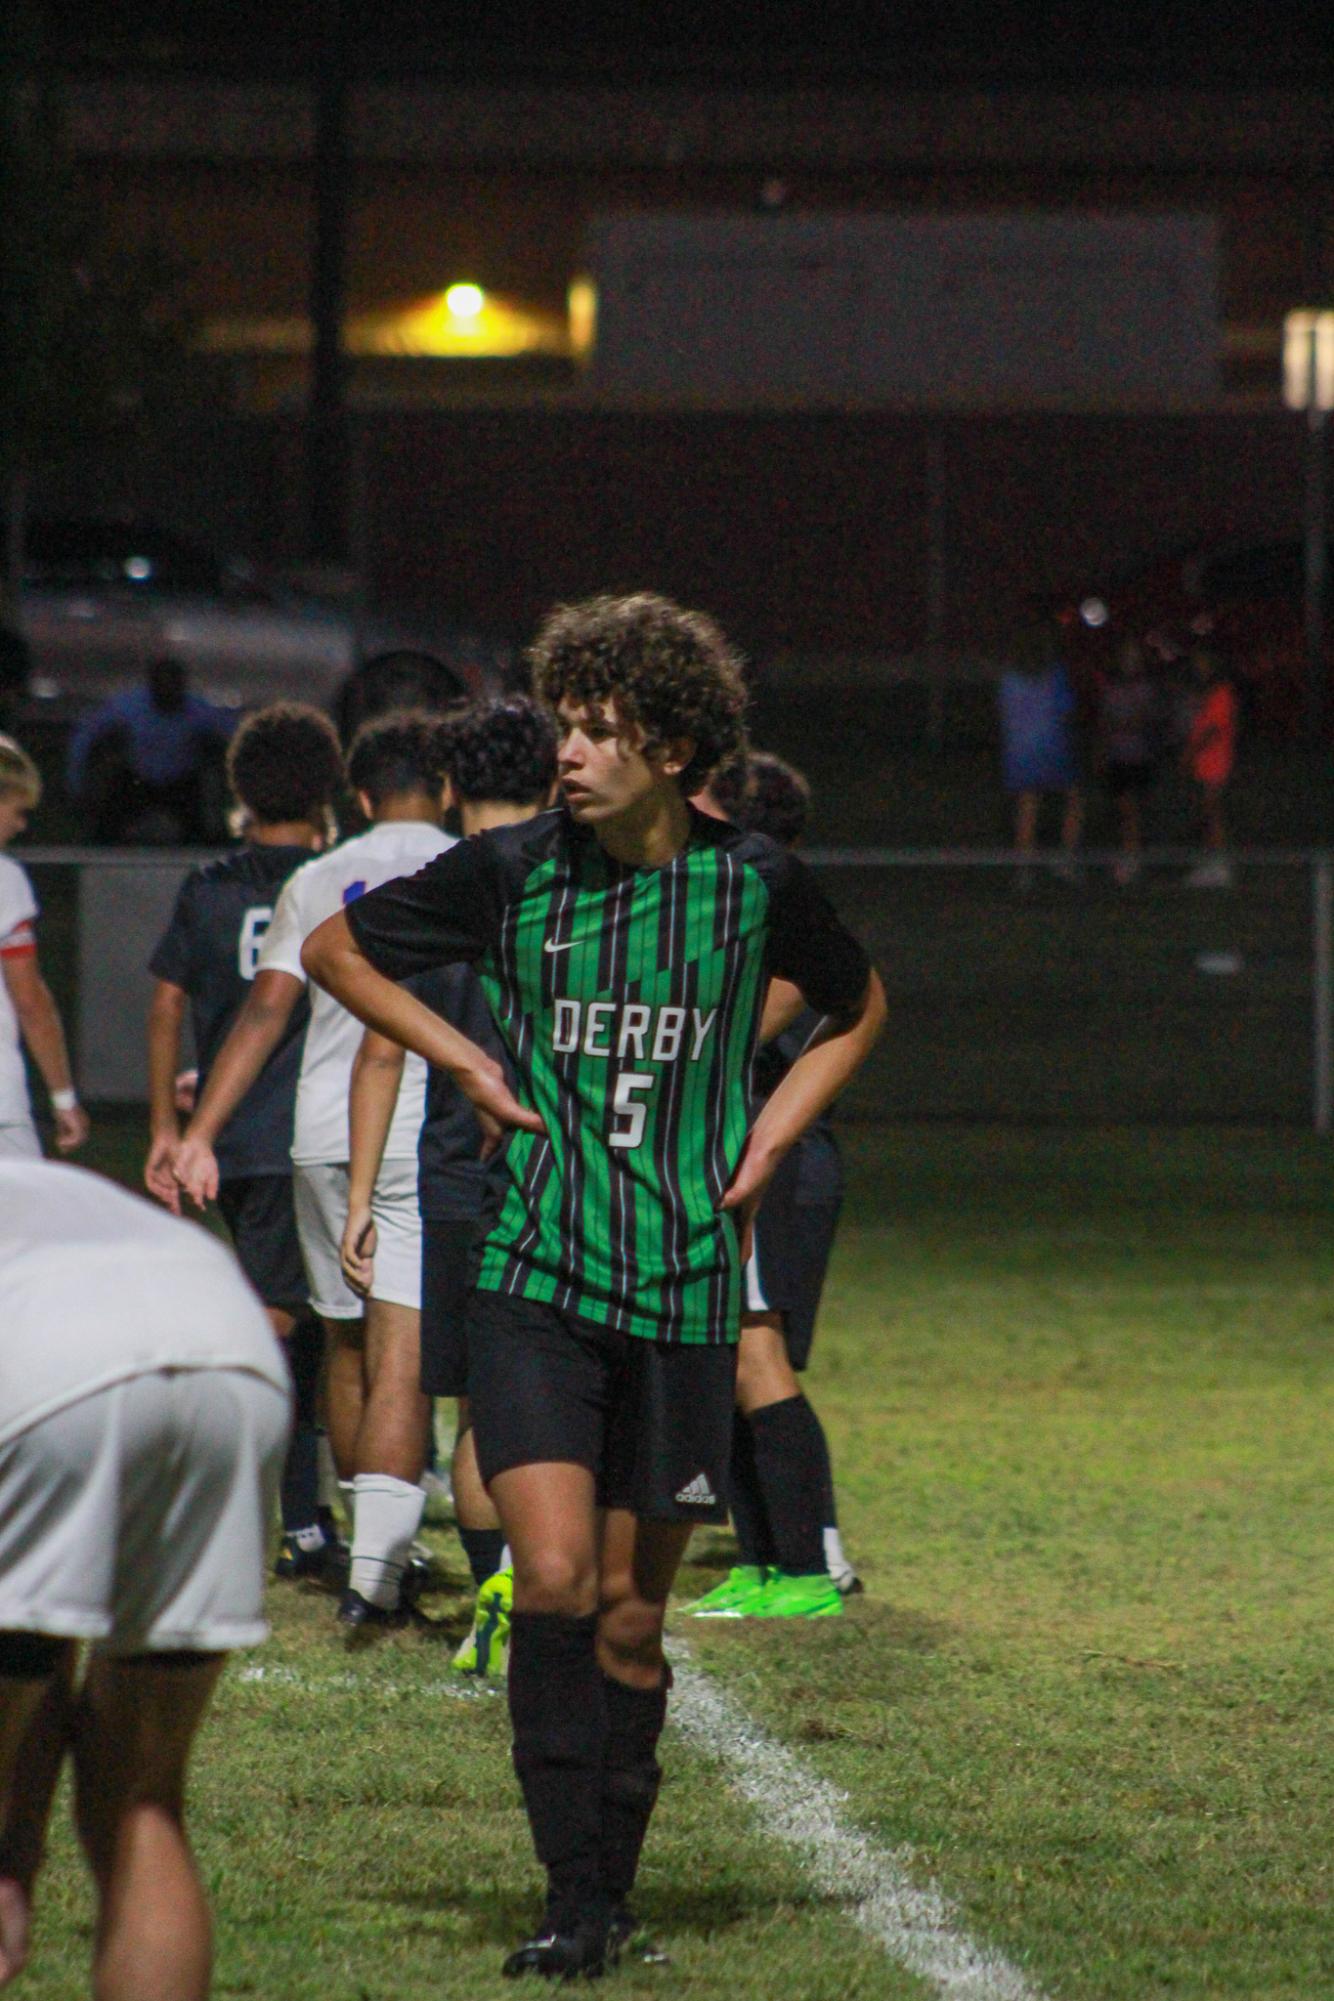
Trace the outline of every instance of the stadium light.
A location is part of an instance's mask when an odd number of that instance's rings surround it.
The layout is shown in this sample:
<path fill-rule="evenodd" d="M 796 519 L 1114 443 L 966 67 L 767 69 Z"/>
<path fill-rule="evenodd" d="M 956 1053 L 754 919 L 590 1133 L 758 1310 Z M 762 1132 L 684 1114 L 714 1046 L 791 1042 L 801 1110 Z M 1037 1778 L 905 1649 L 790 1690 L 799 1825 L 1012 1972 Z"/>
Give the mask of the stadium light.
<path fill-rule="evenodd" d="M 1290 409 L 1306 411 L 1306 488 L 1304 518 L 1304 625 L 1309 711 L 1313 740 L 1322 740 L 1326 691 L 1325 641 L 1328 582 L 1328 543 L 1327 414 L 1334 405 L 1334 310 L 1304 309 L 1291 312 L 1285 316 L 1283 353 L 1284 401 Z"/>
<path fill-rule="evenodd" d="M 445 291 L 445 304 L 448 312 L 455 320 L 474 321 L 480 318 L 486 302 L 484 290 L 474 283 L 462 282 L 450 285 Z"/>

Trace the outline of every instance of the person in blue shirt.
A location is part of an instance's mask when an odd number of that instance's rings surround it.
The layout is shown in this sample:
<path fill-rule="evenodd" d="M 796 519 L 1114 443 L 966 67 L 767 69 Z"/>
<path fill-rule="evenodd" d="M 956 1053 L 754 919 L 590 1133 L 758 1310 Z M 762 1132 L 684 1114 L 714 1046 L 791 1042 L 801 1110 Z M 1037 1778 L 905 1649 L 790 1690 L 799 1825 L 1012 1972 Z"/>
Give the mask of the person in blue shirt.
<path fill-rule="evenodd" d="M 66 773 L 71 794 L 88 808 L 94 841 L 115 843 L 152 820 L 157 838 L 164 823 L 170 830 L 168 838 L 200 843 L 221 839 L 225 831 L 209 808 L 212 796 L 221 797 L 222 750 L 238 719 L 189 691 L 185 666 L 177 660 L 163 657 L 150 664 L 142 685 L 116 694 L 81 720 L 72 735 Z"/>
<path fill-rule="evenodd" d="M 1013 661 L 999 677 L 998 696 L 1003 784 L 1014 805 L 1014 847 L 1020 859 L 1019 885 L 1028 888 L 1030 866 L 1036 855 L 1040 806 L 1044 795 L 1056 795 L 1061 800 L 1060 855 L 1055 872 L 1072 880 L 1077 870 L 1076 858 L 1083 824 L 1083 797 L 1079 782 L 1076 734 L 1077 698 L 1053 632 L 1041 625 L 1022 635 Z"/>

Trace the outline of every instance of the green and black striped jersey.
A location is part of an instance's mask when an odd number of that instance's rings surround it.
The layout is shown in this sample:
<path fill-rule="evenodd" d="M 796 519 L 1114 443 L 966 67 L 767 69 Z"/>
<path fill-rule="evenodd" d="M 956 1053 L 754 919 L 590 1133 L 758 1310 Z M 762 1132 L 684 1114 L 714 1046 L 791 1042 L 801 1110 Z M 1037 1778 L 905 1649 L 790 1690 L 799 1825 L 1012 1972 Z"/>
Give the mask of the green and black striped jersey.
<path fill-rule="evenodd" d="M 593 834 L 560 810 L 462 842 L 412 876 L 382 886 L 348 906 L 347 920 L 362 951 L 382 972 L 401 980 L 443 961 L 474 963 L 517 1073 L 519 1098 L 542 1116 L 546 1134 L 514 1133 L 507 1147 L 508 1190 L 482 1252 L 478 1285 L 550 1303 L 565 1314 L 650 1338 L 702 1343 L 736 1339 L 741 1292 L 735 1229 L 717 1206 L 739 1163 L 751 1115 L 750 1070 L 765 987 L 771 973 L 791 979 L 822 1014 L 853 1008 L 864 994 L 869 963 L 803 865 L 776 843 L 693 812 L 688 845 L 665 867 L 631 867 L 610 859 Z"/>

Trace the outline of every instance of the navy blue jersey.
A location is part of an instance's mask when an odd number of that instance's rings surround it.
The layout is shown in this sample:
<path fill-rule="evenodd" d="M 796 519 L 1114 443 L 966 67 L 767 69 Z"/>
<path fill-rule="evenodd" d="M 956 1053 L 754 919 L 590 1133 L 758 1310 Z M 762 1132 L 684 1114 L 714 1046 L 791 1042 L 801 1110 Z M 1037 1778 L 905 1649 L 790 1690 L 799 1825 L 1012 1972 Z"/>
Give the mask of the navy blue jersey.
<path fill-rule="evenodd" d="M 148 964 L 152 974 L 185 990 L 189 997 L 202 1092 L 210 1068 L 247 995 L 278 894 L 289 876 L 312 856 L 307 847 L 254 844 L 193 870 L 182 884 L 170 922 Z M 308 1008 L 304 993 L 293 1011 L 283 1038 L 220 1136 L 215 1149 L 221 1178 L 267 1174 L 290 1174 L 295 1093 Z"/>
<path fill-rule="evenodd" d="M 419 1142 L 419 1205 L 422 1216 L 437 1221 L 470 1221 L 480 1214 L 489 1169 L 481 1158 L 482 1132 L 472 1107 L 447 1073 L 431 1065 L 428 1071 L 425 1117 Z M 433 968 L 405 983 L 426 1005 L 510 1070 L 507 1053 L 494 1024 L 478 977 L 468 965 L 454 964 Z"/>

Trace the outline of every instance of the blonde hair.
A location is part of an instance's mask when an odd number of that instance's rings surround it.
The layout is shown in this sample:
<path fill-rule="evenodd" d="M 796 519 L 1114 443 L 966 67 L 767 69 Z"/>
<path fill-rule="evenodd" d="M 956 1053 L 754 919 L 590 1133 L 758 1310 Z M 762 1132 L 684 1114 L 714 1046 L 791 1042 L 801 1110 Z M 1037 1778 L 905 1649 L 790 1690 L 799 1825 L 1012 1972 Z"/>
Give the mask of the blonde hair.
<path fill-rule="evenodd" d="M 0 794 L 16 791 L 26 794 L 34 807 L 39 802 L 42 790 L 42 780 L 39 770 L 32 759 L 13 738 L 0 733 Z"/>

